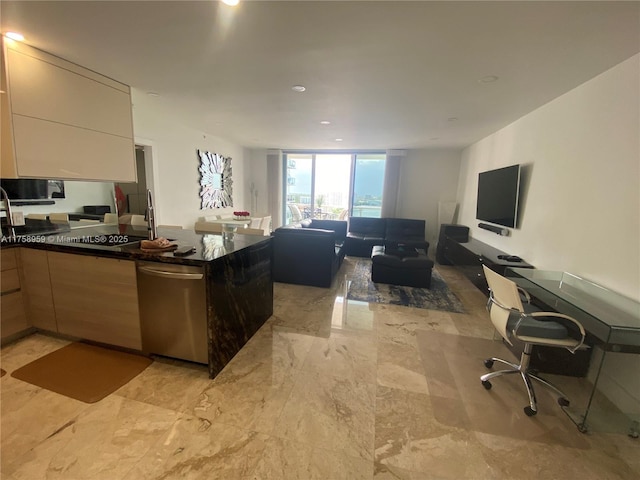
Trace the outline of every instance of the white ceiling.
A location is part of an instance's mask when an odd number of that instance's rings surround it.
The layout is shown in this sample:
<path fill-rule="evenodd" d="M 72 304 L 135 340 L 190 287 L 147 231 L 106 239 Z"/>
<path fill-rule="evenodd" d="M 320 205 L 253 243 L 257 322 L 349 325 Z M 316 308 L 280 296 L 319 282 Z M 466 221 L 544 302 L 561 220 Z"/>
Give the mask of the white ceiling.
<path fill-rule="evenodd" d="M 70 2 L 1 1 L 1 30 L 23 32 L 27 43 L 114 78 L 144 92 L 159 93 L 152 100 L 193 127 L 249 147 L 296 149 L 365 149 L 451 147 L 462 148 L 486 136 L 640 51 L 640 2 L 563 2 L 293 1 L 245 1 L 234 9 L 216 1 Z M 290 88 L 298 83 L 307 87 L 305 93 L 295 93 Z M 491 84 L 478 80 L 491 74 L 500 78 Z M 331 120 L 330 126 L 319 125 L 321 120 Z"/>

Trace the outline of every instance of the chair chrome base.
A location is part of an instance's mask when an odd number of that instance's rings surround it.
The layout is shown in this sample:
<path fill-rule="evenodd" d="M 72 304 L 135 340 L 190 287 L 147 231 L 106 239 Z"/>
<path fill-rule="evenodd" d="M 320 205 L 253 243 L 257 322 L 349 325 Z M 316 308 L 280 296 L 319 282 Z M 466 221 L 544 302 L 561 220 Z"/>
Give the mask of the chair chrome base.
<path fill-rule="evenodd" d="M 489 380 L 502 375 L 519 373 L 521 376 L 527 389 L 530 405 L 524 408 L 524 411 L 527 416 L 534 416 L 537 412 L 537 406 L 535 393 L 531 379 L 535 380 L 539 382 L 556 393 L 558 397 L 557 401 L 560 406 L 568 406 L 570 403 L 565 394 L 554 385 L 535 374 L 529 371 L 530 358 L 533 345 L 526 343 L 524 350 L 521 356 L 520 364 L 516 364 L 502 359 L 493 357 L 484 361 L 485 367 L 492 368 L 494 362 L 502 363 L 510 367 L 510 369 L 491 372 L 480 377 L 482 384 L 488 391 L 493 386 Z"/>

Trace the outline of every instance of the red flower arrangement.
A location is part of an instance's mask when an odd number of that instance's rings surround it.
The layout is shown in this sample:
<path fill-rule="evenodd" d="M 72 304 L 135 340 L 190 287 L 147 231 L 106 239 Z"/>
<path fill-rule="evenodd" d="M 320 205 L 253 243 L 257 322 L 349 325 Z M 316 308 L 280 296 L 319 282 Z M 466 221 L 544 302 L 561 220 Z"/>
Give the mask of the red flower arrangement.
<path fill-rule="evenodd" d="M 250 218 L 250 212 L 246 211 L 234 211 L 233 214 L 234 215 L 234 219 L 239 220 L 246 220 Z"/>

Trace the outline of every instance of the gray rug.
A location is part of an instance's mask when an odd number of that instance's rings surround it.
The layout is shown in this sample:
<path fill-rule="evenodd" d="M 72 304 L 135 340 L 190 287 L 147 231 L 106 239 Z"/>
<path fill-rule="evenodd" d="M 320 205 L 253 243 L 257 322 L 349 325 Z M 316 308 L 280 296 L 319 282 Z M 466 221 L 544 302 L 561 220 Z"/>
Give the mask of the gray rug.
<path fill-rule="evenodd" d="M 346 299 L 369 302 L 408 306 L 418 308 L 438 310 L 460 313 L 465 313 L 462 303 L 450 289 L 435 268 L 432 272 L 431 289 L 391 285 L 371 282 L 371 259 L 362 258 L 357 260 Z"/>

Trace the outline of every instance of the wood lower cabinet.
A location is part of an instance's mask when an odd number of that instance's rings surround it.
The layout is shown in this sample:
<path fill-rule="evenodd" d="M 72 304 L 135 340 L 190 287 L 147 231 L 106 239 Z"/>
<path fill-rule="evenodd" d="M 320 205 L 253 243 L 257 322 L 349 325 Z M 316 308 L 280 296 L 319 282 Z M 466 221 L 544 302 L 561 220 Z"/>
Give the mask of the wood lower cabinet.
<path fill-rule="evenodd" d="M 25 312 L 18 268 L 18 248 L 0 250 L 1 257 L 0 262 L 1 277 L 0 280 L 0 334 L 2 341 L 23 331 L 28 329 L 30 326 Z"/>
<path fill-rule="evenodd" d="M 52 252 L 48 252 L 48 257 L 52 290 L 58 330 L 62 334 L 138 350 L 142 349 L 137 294 L 136 270 L 134 261 Z"/>
<path fill-rule="evenodd" d="M 46 251 L 26 248 L 22 248 L 20 252 L 22 269 L 23 291 L 25 298 L 26 312 L 28 319 L 33 326 L 40 329 L 54 332 L 58 331 L 54 306 L 51 285 L 48 258 L 48 254 Z"/>

